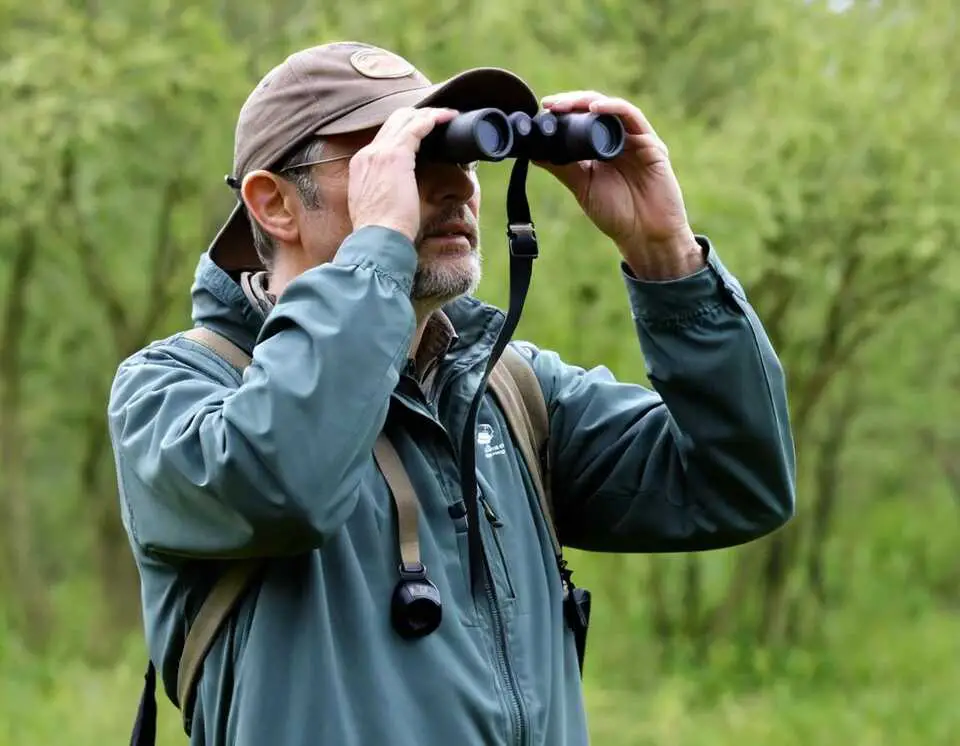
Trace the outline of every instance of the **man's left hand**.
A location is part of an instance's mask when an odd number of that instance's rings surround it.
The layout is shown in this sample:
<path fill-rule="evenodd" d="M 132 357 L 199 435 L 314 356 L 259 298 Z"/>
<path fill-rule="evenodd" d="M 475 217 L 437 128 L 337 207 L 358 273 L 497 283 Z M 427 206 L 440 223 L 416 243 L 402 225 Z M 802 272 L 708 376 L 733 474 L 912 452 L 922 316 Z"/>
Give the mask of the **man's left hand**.
<path fill-rule="evenodd" d="M 642 112 L 627 101 L 590 91 L 576 91 L 545 97 L 542 102 L 544 108 L 558 115 L 570 112 L 588 112 L 617 115 L 625 125 L 626 139 L 623 152 L 611 161 L 582 161 L 560 166 L 540 162 L 536 164 L 549 171 L 573 193 L 584 212 L 604 234 L 616 244 L 628 265 L 641 279 L 664 280 L 691 274 L 704 266 L 703 254 L 689 225 L 680 187 L 669 160 L 667 148 Z"/>

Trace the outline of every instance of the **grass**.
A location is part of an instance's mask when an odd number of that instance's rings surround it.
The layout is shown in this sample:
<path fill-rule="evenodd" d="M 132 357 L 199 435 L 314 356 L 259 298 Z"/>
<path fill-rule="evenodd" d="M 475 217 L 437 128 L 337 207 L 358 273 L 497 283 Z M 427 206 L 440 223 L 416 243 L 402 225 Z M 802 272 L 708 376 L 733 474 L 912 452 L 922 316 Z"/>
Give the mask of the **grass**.
<path fill-rule="evenodd" d="M 834 650 L 821 652 L 823 658 L 807 662 L 808 675 L 768 673 L 763 683 L 723 690 L 717 686 L 718 669 L 686 670 L 665 674 L 652 685 L 634 689 L 610 687 L 604 670 L 589 667 L 586 688 L 593 743 L 608 746 L 798 746 L 812 744 L 819 746 L 909 746 L 954 746 L 960 727 L 957 693 L 960 689 L 960 615 L 932 610 L 908 625 L 891 617 L 876 620 Z M 0 746 L 42 746 L 59 742 L 79 746 L 127 743 L 142 681 L 140 640 L 132 639 L 120 663 L 98 670 L 76 660 L 36 660 L 9 642 L 0 655 Z M 178 714 L 161 696 L 158 746 L 181 746 L 187 742 L 180 729 Z M 593 639 L 599 650 L 603 640 Z"/>
<path fill-rule="evenodd" d="M 585 688 L 593 745 L 623 746 L 956 746 L 960 729 L 960 599 L 954 512 L 926 511 L 904 522 L 894 506 L 881 506 L 870 512 L 870 542 L 839 542 L 842 558 L 832 557 L 830 577 L 835 578 L 833 611 L 814 614 L 817 642 L 777 653 L 755 648 L 742 636 L 738 647 L 715 640 L 701 662 L 677 649 L 670 662 L 651 640 L 642 558 L 630 562 L 614 558 L 577 558 L 578 578 L 597 592 L 588 650 Z M 31 655 L 0 625 L 0 746 L 98 746 L 127 743 L 141 692 L 144 656 L 142 638 L 136 633 L 117 646 L 116 662 L 98 667 L 83 661 L 77 651 L 104 645 L 92 603 L 93 586 L 75 583 L 55 590 L 58 625 L 55 649 L 41 658 Z M 185 746 L 178 713 L 160 694 L 159 746 Z M 712 598 L 722 589 L 723 556 L 716 555 L 707 568 L 706 585 Z M 616 578 L 604 589 L 597 586 L 612 575 Z"/>

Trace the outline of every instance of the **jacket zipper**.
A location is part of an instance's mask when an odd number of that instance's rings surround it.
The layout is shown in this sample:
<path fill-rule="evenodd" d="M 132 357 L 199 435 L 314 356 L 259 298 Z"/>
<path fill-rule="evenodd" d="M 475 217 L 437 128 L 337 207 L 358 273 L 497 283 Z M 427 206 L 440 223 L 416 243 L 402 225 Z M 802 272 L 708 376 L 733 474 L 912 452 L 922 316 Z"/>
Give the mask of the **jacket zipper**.
<path fill-rule="evenodd" d="M 492 533 L 504 572 L 504 579 L 509 592 L 514 597 L 515 591 L 507 563 L 506 556 L 499 530 L 504 524 L 481 490 L 480 493 L 480 500 L 487 518 L 488 522 L 492 528 Z"/>
<path fill-rule="evenodd" d="M 494 624 L 496 649 L 499 672 L 510 701 L 514 740 L 516 746 L 525 746 L 527 731 L 527 716 L 523 701 L 519 694 L 519 686 L 507 654 L 507 637 L 498 602 L 492 576 L 492 570 L 488 560 L 484 580 L 486 597 Z M 453 380 L 466 372 L 469 368 L 452 373 L 448 372 L 443 378 L 434 382 L 434 401 L 439 401 L 440 394 Z M 421 411 L 445 433 L 459 471 L 459 463 L 453 441 L 446 429 L 433 414 Z M 478 497 L 489 517 L 492 512 L 478 487 Z M 422 400 L 426 403 L 426 397 L 418 383 L 417 387 Z M 488 549 L 484 548 L 485 556 Z"/>
<path fill-rule="evenodd" d="M 526 714 L 522 700 L 518 693 L 519 687 L 517 683 L 506 653 L 507 640 L 501 614 L 491 579 L 489 566 L 484 576 L 488 603 L 491 609 L 497 638 L 497 657 L 501 675 L 511 701 L 511 712 L 513 724 L 514 742 L 519 746 L 523 746 L 526 741 Z"/>
<path fill-rule="evenodd" d="M 514 742 L 519 746 L 526 744 L 527 718 L 523 701 L 519 694 L 519 686 L 507 655 L 507 636 L 496 595 L 495 587 L 492 576 L 492 569 L 488 563 L 487 570 L 484 574 L 487 600 L 491 610 L 496 636 L 497 657 L 503 682 L 510 698 L 514 731 Z M 478 488 L 478 498 L 491 525 L 491 530 L 500 552 L 499 540 L 493 527 L 502 523 Z M 505 557 L 504 559 L 504 572 L 506 573 Z"/>

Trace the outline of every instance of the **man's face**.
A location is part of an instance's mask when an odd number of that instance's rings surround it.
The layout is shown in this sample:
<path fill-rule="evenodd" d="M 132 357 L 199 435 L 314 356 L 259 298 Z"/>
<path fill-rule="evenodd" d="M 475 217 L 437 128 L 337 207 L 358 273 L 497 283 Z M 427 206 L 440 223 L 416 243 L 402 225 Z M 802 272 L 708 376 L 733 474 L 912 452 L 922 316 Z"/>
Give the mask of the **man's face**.
<path fill-rule="evenodd" d="M 419 163 L 416 174 L 421 205 L 421 226 L 415 242 L 419 257 L 412 293 L 413 300 L 430 305 L 439 305 L 476 289 L 481 273 L 481 254 L 479 240 L 480 189 L 475 170 L 470 164 Z M 311 264 L 322 264 L 332 259 L 337 248 L 352 230 L 347 201 L 349 170 L 349 160 L 342 160 L 313 167 L 313 176 L 321 191 L 321 207 L 317 210 L 303 210 L 298 216 L 301 243 Z M 323 150 L 323 158 L 354 152 L 371 141 L 374 131 L 328 137 Z"/>

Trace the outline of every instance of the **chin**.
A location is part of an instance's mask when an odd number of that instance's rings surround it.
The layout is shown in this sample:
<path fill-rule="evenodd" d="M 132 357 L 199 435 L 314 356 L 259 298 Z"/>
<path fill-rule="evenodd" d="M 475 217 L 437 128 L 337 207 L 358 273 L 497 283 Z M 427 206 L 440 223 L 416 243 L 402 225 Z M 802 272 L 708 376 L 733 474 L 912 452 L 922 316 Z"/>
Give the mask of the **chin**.
<path fill-rule="evenodd" d="M 467 257 L 435 257 L 426 262 L 421 262 L 414 279 L 412 298 L 420 302 L 429 301 L 438 307 L 459 297 L 473 293 L 479 285 L 481 274 L 479 255 L 475 253 Z"/>

